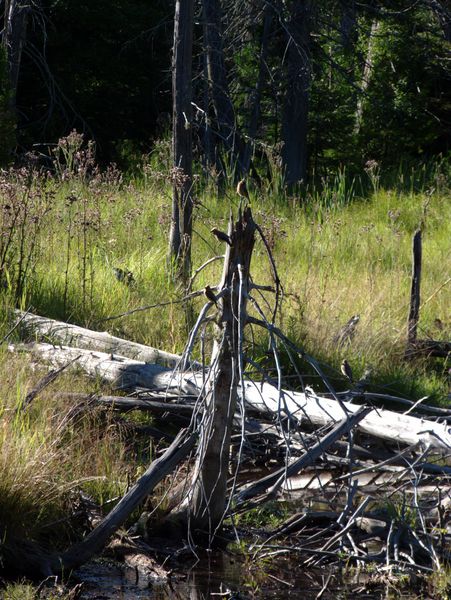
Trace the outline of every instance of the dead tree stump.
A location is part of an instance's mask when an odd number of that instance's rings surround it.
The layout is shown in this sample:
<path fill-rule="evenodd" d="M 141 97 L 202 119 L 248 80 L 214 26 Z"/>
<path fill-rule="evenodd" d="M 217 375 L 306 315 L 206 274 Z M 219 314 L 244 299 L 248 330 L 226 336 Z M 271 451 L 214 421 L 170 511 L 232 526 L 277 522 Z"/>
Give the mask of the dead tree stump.
<path fill-rule="evenodd" d="M 227 506 L 227 487 L 230 439 L 237 400 L 237 389 L 242 373 L 242 348 L 243 330 L 247 320 L 246 302 L 250 286 L 250 265 L 257 227 L 253 220 L 250 208 L 246 207 L 244 211 L 240 210 L 238 219 L 234 226 L 230 218 L 224 266 L 222 278 L 216 298 L 218 314 L 214 324 L 215 338 L 210 367 L 205 388 L 205 406 L 199 432 L 200 438 L 194 474 L 185 504 L 191 533 L 195 535 L 207 535 L 210 543 L 223 520 Z"/>

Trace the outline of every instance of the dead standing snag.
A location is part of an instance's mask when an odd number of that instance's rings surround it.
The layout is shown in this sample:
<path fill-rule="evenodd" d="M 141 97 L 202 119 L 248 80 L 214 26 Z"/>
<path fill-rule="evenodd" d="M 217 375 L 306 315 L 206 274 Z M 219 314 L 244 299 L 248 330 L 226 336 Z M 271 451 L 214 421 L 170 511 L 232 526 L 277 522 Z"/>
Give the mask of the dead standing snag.
<path fill-rule="evenodd" d="M 250 208 L 246 208 L 243 212 L 239 211 L 238 220 L 233 226 L 230 220 L 228 236 L 231 242 L 227 246 L 221 283 L 218 288 L 217 302 L 219 314 L 214 324 L 215 338 L 210 367 L 205 386 L 205 409 L 200 424 L 200 439 L 192 483 L 186 503 L 186 509 L 192 533 L 200 532 L 207 533 L 210 542 L 224 519 L 227 503 L 227 484 L 229 461 L 229 449 L 233 418 L 236 410 L 237 398 L 237 390 L 242 374 L 242 348 L 243 330 L 247 320 L 247 298 L 250 285 L 250 263 L 255 240 L 256 225 L 253 220 Z"/>

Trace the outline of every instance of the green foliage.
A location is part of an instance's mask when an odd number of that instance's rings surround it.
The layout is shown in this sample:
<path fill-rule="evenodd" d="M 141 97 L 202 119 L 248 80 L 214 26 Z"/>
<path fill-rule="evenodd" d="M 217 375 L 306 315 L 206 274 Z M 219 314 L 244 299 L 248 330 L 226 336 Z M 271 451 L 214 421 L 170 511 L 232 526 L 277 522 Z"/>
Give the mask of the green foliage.
<path fill-rule="evenodd" d="M 343 35 L 343 3 L 311 3 L 310 38 L 299 52 L 310 59 L 308 138 L 309 170 L 315 183 L 339 169 L 352 176 L 360 172 L 367 160 L 376 160 L 385 167 L 398 165 L 400 159 L 436 156 L 449 150 L 449 65 L 446 42 L 433 11 L 420 3 L 412 5 L 403 0 L 394 4 L 380 1 L 375 8 L 358 3 L 346 42 Z M 49 0 L 41 7 L 48 26 L 44 34 L 40 27 L 30 28 L 27 33 L 31 51 L 23 53 L 18 91 L 19 141 L 24 149 L 36 144 L 44 152 L 75 127 L 96 140 L 98 156 L 103 163 L 113 160 L 135 175 L 141 155 L 151 153 L 155 140 L 170 132 L 171 92 L 170 75 L 173 5 L 162 0 L 151 2 Z M 292 3 L 283 3 L 273 12 L 266 50 L 262 48 L 264 21 L 272 4 L 260 12 L 253 3 L 244 3 L 242 11 L 224 11 L 224 50 L 232 101 L 238 125 L 244 137 L 249 133 L 251 116 L 257 107 L 257 86 L 261 94 L 253 160 L 262 178 L 269 172 L 275 181 L 281 170 L 282 119 L 288 82 L 287 59 Z M 211 94 L 206 93 L 205 66 L 202 54 L 200 25 L 195 26 L 194 90 L 196 110 L 192 129 L 199 159 L 206 151 L 205 118 L 215 127 Z M 3 107 L 7 95 L 3 56 L 0 62 L 0 108 L 3 139 L 3 160 L 9 158 L 14 144 L 14 127 Z M 372 24 L 379 23 L 372 44 L 371 68 L 365 72 Z M 215 147 L 215 172 L 228 163 L 228 156 L 219 157 Z M 357 111 L 363 111 L 357 127 Z"/>
<path fill-rule="evenodd" d="M 442 59 L 445 49 L 438 23 L 434 23 L 429 10 L 418 9 L 404 19 L 386 19 L 380 23 L 373 43 L 374 47 L 373 65 L 364 105 L 363 122 L 358 147 L 365 148 L 363 158 L 382 159 L 387 163 L 394 164 L 399 156 L 422 156 L 435 151 L 444 133 L 445 104 L 441 101 L 446 91 L 446 73 Z"/>

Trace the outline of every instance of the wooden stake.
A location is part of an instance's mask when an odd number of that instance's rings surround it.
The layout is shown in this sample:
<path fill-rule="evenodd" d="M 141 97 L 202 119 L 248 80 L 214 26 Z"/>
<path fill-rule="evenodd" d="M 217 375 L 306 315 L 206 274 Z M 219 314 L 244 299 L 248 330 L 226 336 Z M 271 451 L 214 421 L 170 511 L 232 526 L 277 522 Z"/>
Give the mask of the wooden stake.
<path fill-rule="evenodd" d="M 413 239 L 413 256 L 412 277 L 409 314 L 408 321 L 407 344 L 406 355 L 410 354 L 417 340 L 417 327 L 419 318 L 420 300 L 421 267 L 422 257 L 422 236 L 421 228 L 415 232 Z"/>

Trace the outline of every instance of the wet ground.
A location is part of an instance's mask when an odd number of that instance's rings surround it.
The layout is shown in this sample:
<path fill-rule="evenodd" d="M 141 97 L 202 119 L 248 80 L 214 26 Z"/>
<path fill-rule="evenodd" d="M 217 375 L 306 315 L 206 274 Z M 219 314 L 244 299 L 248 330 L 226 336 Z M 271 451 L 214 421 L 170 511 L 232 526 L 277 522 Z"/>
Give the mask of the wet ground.
<path fill-rule="evenodd" d="M 197 562 L 189 560 L 171 573 L 168 583 L 155 583 L 139 579 L 134 569 L 125 569 L 118 564 L 101 561 L 91 563 L 77 572 L 77 578 L 83 582 L 82 600 L 185 600 L 229 599 L 241 600 L 256 599 L 267 600 L 271 599 L 310 600 L 322 598 L 323 600 L 342 599 L 398 599 L 410 600 L 429 597 L 407 590 L 403 590 L 401 584 L 395 581 L 383 584 L 372 575 L 351 570 L 343 573 L 326 570 L 307 571 L 294 560 L 286 560 L 251 566 L 245 559 L 222 552 L 202 556 Z"/>

